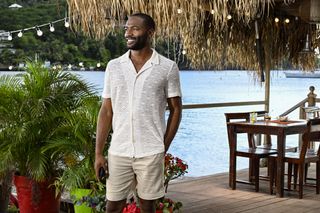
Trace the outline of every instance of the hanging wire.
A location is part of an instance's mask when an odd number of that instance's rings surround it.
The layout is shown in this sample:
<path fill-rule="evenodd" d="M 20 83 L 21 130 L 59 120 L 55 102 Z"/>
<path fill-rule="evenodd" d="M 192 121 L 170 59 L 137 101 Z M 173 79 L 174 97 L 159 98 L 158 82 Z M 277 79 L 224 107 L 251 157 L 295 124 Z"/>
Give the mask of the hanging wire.
<path fill-rule="evenodd" d="M 69 22 L 67 22 L 69 19 L 69 17 L 65 17 L 65 18 L 60 19 L 53 21 L 52 21 L 48 23 L 37 25 L 30 27 L 17 30 L 2 32 L 0 32 L 0 36 L 5 35 L 7 35 L 12 41 L 12 35 L 16 33 L 18 33 L 18 37 L 22 37 L 23 33 L 30 30 L 36 30 L 36 31 L 40 30 L 40 28 L 45 26 L 49 26 L 51 30 L 51 27 L 53 27 L 53 24 L 60 22 L 65 22 L 65 26 L 66 25 L 66 21 L 69 25 Z M 52 32 L 54 31 L 49 30 Z"/>

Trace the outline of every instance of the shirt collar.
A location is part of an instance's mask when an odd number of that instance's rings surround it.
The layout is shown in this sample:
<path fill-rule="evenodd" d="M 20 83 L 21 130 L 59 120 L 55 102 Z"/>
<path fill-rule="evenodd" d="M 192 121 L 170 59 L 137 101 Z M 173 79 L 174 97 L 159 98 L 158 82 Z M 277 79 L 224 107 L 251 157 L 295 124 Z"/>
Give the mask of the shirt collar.
<path fill-rule="evenodd" d="M 152 64 L 159 64 L 159 55 L 156 50 L 155 51 L 152 47 L 153 52 L 151 57 L 148 61 Z M 132 60 L 129 58 L 130 54 L 130 50 L 128 50 L 125 54 L 120 57 L 120 62 L 122 63 L 126 62 L 130 62 Z"/>

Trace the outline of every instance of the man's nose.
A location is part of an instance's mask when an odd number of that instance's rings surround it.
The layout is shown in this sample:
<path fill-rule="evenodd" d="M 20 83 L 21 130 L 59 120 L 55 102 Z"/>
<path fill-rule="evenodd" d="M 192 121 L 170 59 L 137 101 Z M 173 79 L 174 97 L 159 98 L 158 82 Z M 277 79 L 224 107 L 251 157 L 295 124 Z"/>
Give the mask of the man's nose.
<path fill-rule="evenodd" d="M 132 29 L 131 31 L 128 27 L 128 29 L 126 29 L 125 34 L 126 37 L 129 36 L 133 35 L 132 34 Z"/>

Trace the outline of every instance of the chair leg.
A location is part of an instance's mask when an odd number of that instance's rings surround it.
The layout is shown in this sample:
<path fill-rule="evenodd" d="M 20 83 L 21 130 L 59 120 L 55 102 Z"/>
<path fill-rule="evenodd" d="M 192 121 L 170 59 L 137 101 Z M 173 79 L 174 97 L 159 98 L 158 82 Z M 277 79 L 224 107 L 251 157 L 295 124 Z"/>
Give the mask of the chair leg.
<path fill-rule="evenodd" d="M 316 194 L 319 194 L 320 190 L 320 162 L 318 162 L 320 161 L 316 162 Z"/>
<path fill-rule="evenodd" d="M 259 170 L 260 158 L 256 159 L 253 159 L 254 168 L 252 169 L 254 169 L 253 173 L 254 171 L 255 186 L 255 191 L 258 192 L 259 192 L 259 174 L 260 176 L 259 172 L 260 168 Z"/>
<path fill-rule="evenodd" d="M 303 190 L 304 174 L 304 169 L 305 165 L 303 164 L 299 164 L 298 171 L 299 169 L 299 178 L 298 176 L 299 182 L 299 199 L 302 199 L 303 197 Z"/>
<path fill-rule="evenodd" d="M 292 176 L 292 163 L 288 163 L 288 178 L 287 187 L 289 191 L 291 190 L 291 186 Z"/>
<path fill-rule="evenodd" d="M 304 183 L 308 182 L 307 181 L 307 178 L 308 174 L 307 176 L 308 172 L 308 169 L 310 164 L 308 163 L 306 163 L 305 166 L 305 170 L 304 179 Z"/>
<path fill-rule="evenodd" d="M 254 172 L 255 172 L 254 169 L 255 171 L 254 164 L 254 163 L 252 158 L 249 158 L 249 182 L 253 182 Z"/>
<path fill-rule="evenodd" d="M 269 191 L 272 196 L 273 192 L 273 188 L 275 175 L 274 174 L 275 172 L 274 171 L 276 167 L 275 166 L 275 160 L 273 158 L 269 157 L 268 160 L 268 165 L 269 181 Z"/>
<path fill-rule="evenodd" d="M 296 164 L 294 164 L 294 189 L 296 190 L 297 189 L 297 185 L 298 171 L 298 165 Z"/>

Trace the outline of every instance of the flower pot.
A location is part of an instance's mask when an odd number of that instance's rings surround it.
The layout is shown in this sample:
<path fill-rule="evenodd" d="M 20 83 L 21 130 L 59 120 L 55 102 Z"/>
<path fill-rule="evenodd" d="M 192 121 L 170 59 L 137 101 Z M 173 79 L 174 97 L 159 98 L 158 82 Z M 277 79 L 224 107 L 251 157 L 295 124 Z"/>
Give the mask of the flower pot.
<path fill-rule="evenodd" d="M 51 184 L 53 183 L 47 182 L 37 182 L 29 179 L 29 178 L 22 176 L 14 176 L 14 185 L 15 183 L 18 199 L 20 213 L 59 213 L 60 207 L 60 194 L 57 198 L 55 195 L 55 188 Z"/>
<path fill-rule="evenodd" d="M 81 188 L 72 190 L 70 194 L 74 201 L 80 200 L 82 197 L 90 195 L 90 193 L 93 191 L 90 189 L 79 189 Z M 84 203 L 80 205 L 77 205 L 75 202 L 74 207 L 74 209 L 75 213 L 89 213 L 93 212 L 93 209 L 89 207 Z"/>

